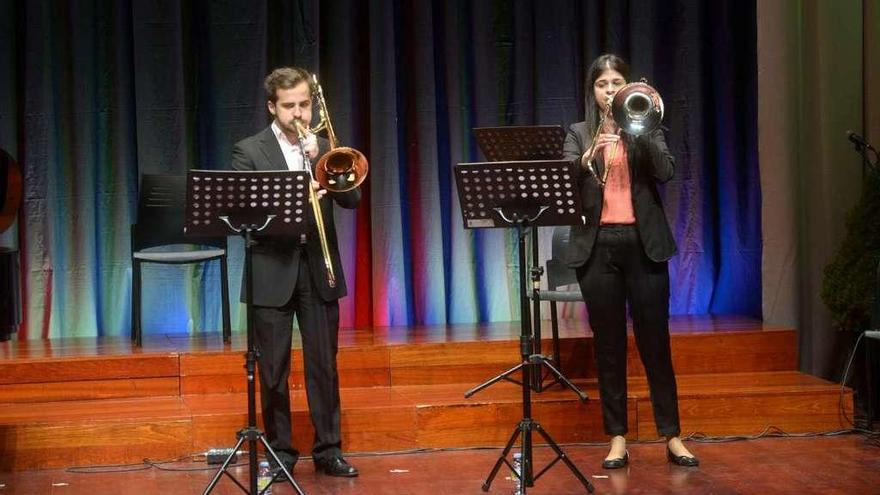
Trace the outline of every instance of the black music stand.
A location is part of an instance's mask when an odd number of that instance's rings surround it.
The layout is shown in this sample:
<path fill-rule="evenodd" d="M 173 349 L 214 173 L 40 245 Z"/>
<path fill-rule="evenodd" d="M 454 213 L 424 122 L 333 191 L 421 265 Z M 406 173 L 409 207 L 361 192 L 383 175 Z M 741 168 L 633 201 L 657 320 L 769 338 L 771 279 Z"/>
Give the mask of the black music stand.
<path fill-rule="evenodd" d="M 589 492 L 593 493 L 593 487 L 539 423 L 531 418 L 531 384 L 535 368 L 547 367 L 559 381 L 576 393 L 583 402 L 588 397 L 568 380 L 542 355 L 535 353 L 526 289 L 527 285 L 524 269 L 526 265 L 525 242 L 526 229 L 530 227 L 535 238 L 538 225 L 569 225 L 582 222 L 580 198 L 576 182 L 576 171 L 572 162 L 560 160 L 544 161 L 523 161 L 479 163 L 463 163 L 455 166 L 456 181 L 465 228 L 515 227 L 517 234 L 521 309 L 520 364 L 467 391 L 464 397 L 469 397 L 477 392 L 503 379 L 521 385 L 523 415 L 482 487 L 483 491 L 488 491 L 502 464 L 513 467 L 506 457 L 518 439 L 522 435 L 522 462 L 519 477 L 522 481 L 523 493 L 544 473 L 558 461 L 562 460 Z M 556 458 L 534 476 L 532 464 L 532 430 L 537 431 L 556 454 Z M 522 369 L 522 381 L 513 380 L 510 375 Z"/>
<path fill-rule="evenodd" d="M 549 160 L 561 160 L 565 132 L 561 126 L 516 126 L 473 128 L 475 137 L 487 161 L 494 162 Z M 534 233 L 531 239 L 531 273 L 532 289 L 531 293 L 534 340 L 533 354 L 542 354 L 542 349 L 540 280 L 544 273 L 544 269 L 539 263 L 539 245 L 536 225 L 532 229 Z M 557 382 L 563 387 L 567 386 L 551 372 L 545 373 L 533 373 L 531 384 L 534 391 L 540 392 Z M 554 364 L 559 375 L 564 375 L 561 359 L 558 337 L 554 332 L 553 349 L 553 357 L 548 359 Z M 552 382 L 545 385 L 547 378 L 553 378 Z"/>
<path fill-rule="evenodd" d="M 247 329 L 246 365 L 248 402 L 248 425 L 236 433 L 239 440 L 202 494 L 210 494 L 224 473 L 248 495 L 263 494 L 257 487 L 258 470 L 257 441 L 261 441 L 267 454 L 281 469 L 273 475 L 270 485 L 282 474 L 299 495 L 305 494 L 269 444 L 263 432 L 256 427 L 255 382 L 256 359 L 259 353 L 254 341 L 254 318 L 252 308 L 253 281 L 252 258 L 253 233 L 259 233 L 261 237 L 277 235 L 297 236 L 305 232 L 308 225 L 306 213 L 309 199 L 310 178 L 307 171 L 231 172 L 226 171 L 190 170 L 187 179 L 186 221 L 185 234 L 207 236 L 238 235 L 244 239 L 245 253 Z M 249 471 L 249 490 L 227 471 L 242 444 L 248 441 Z"/>

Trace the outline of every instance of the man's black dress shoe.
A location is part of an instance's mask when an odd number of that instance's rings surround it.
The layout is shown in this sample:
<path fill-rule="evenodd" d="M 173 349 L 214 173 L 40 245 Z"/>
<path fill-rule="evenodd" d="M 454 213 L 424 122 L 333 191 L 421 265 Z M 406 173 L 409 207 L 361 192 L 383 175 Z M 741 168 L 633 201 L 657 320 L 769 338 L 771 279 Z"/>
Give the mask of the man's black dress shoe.
<path fill-rule="evenodd" d="M 607 459 L 603 461 L 602 466 L 605 469 L 619 469 L 624 467 L 628 464 L 629 456 L 626 450 L 624 456 L 620 458 Z"/>
<path fill-rule="evenodd" d="M 695 467 L 699 466 L 699 462 L 696 457 L 688 456 L 675 456 L 667 445 L 666 452 L 668 461 L 679 466 L 690 467 Z"/>
<path fill-rule="evenodd" d="M 294 454 L 287 451 L 279 450 L 276 454 L 290 474 L 293 474 L 294 467 L 297 462 L 299 457 L 298 453 Z M 270 468 L 273 472 L 281 469 L 279 466 L 271 456 L 268 456 Z"/>
<path fill-rule="evenodd" d="M 351 465 L 341 456 L 334 456 L 329 458 L 315 458 L 314 460 L 315 470 L 330 476 L 345 477 L 355 477 L 359 474 L 357 469 Z"/>

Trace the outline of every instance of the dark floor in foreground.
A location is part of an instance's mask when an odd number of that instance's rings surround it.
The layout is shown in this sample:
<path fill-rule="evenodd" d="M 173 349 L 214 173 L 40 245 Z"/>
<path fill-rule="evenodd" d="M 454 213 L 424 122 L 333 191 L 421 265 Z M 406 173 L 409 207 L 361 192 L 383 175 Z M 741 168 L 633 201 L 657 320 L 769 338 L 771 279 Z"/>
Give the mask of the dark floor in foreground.
<path fill-rule="evenodd" d="M 701 459 L 701 468 L 680 468 L 666 463 L 662 444 L 630 444 L 631 463 L 627 470 L 603 471 L 599 467 L 606 448 L 590 446 L 563 446 L 566 453 L 594 485 L 597 493 L 679 493 L 683 494 L 776 493 L 867 494 L 880 493 L 880 447 L 859 435 L 817 438 L 772 438 L 716 444 L 688 442 L 688 446 Z M 379 456 L 350 456 L 349 460 L 360 469 L 361 475 L 354 479 L 337 479 L 315 474 L 310 460 L 303 460 L 296 466 L 295 478 L 307 494 L 477 494 L 501 450 L 471 450 Z M 202 494 L 215 470 L 180 472 L 151 469 L 126 473 L 98 474 L 69 473 L 62 470 L 32 471 L 0 474 L 0 494 L 43 494 L 94 495 L 128 493 L 137 494 Z M 542 494 L 568 494 L 585 493 L 584 489 L 563 463 L 558 462 L 527 493 Z M 488 493 L 502 494 L 512 493 L 514 486 L 507 468 L 502 468 Z M 228 479 L 223 479 L 213 493 L 220 495 L 243 492 Z M 549 448 L 536 448 L 535 461 L 540 466 L 552 457 Z M 179 469 L 205 468 L 203 463 L 175 463 L 165 467 Z M 274 485 L 273 495 L 294 493 L 291 487 Z M 241 467 L 232 471 L 245 480 L 247 468 Z"/>

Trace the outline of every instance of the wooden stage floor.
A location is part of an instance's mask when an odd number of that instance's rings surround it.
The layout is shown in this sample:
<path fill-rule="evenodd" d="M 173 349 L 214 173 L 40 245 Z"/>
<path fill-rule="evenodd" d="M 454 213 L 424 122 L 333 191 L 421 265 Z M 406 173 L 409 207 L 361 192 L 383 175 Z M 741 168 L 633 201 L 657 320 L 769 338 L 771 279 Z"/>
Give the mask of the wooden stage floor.
<path fill-rule="evenodd" d="M 664 461 L 662 444 L 635 444 L 630 446 L 631 465 L 625 470 L 604 471 L 598 466 L 605 453 L 604 447 L 564 446 L 566 453 L 595 486 L 597 494 L 789 494 L 856 495 L 880 493 L 880 447 L 855 434 L 830 438 L 789 439 L 775 438 L 718 444 L 688 444 L 703 462 L 700 468 L 683 468 L 669 465 Z M 381 456 L 358 456 L 349 458 L 362 472 L 357 479 L 337 479 L 315 474 L 310 461 L 304 459 L 296 466 L 294 477 L 307 494 L 477 494 L 498 454 L 498 449 Z M 12 495 L 39 494 L 95 495 L 130 493 L 144 495 L 201 493 L 212 477 L 214 470 L 182 472 L 154 469 L 144 471 L 108 474 L 74 474 L 59 470 L 0 473 L 0 493 Z M 561 495 L 587 493 L 564 465 L 557 463 L 527 493 Z M 489 494 L 509 494 L 514 490 L 508 471 L 501 470 L 492 485 Z M 212 493 L 230 495 L 242 492 L 225 478 Z M 165 465 L 169 469 L 204 468 L 204 464 L 178 463 Z M 548 448 L 538 448 L 534 457 L 537 463 L 548 458 Z M 289 486 L 274 486 L 273 495 L 294 493 Z M 246 479 L 246 467 L 233 470 L 242 480 Z"/>
<path fill-rule="evenodd" d="M 0 343 L 0 471 L 64 468 L 68 466 L 139 462 L 144 459 L 172 459 L 234 444 L 234 433 L 246 423 L 246 382 L 243 367 L 244 335 L 236 334 L 231 345 L 224 345 L 216 333 L 194 335 L 159 335 L 146 337 L 142 348 L 136 348 L 125 338 L 75 339 Z M 466 400 L 464 391 L 519 363 L 519 323 L 342 330 L 339 363 L 343 416 L 343 444 L 346 452 L 383 452 L 441 448 L 465 448 L 503 445 L 522 415 L 521 390 L 512 383 L 498 383 Z M 678 380 L 683 432 L 710 435 L 754 435 L 772 426 L 791 433 L 832 431 L 850 427 L 843 417 L 852 415 L 852 394 L 835 384 L 796 371 L 797 338 L 794 329 L 768 326 L 746 317 L 675 317 L 671 323 L 673 358 Z M 533 415 L 558 443 L 604 441 L 596 381 L 592 336 L 585 324 L 566 319 L 562 322 L 559 362 L 564 373 L 592 398 L 583 405 L 571 392 L 556 386 L 533 396 Z M 644 371 L 631 340 L 628 361 L 629 439 L 636 441 L 656 438 Z M 299 344 L 294 342 L 291 383 L 295 446 L 309 453 L 312 434 L 306 408 Z M 549 323 L 545 321 L 543 351 L 550 353 Z"/>

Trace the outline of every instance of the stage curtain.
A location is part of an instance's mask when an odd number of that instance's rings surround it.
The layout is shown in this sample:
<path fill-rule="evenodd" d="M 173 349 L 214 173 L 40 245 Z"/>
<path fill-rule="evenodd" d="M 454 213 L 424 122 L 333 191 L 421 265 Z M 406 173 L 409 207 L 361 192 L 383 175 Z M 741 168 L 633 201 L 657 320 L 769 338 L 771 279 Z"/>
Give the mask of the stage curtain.
<path fill-rule="evenodd" d="M 880 25 L 880 5 L 872 1 L 832 2 L 789 0 L 759 3 L 758 12 L 761 182 L 765 200 L 762 216 L 764 245 L 763 269 L 763 311 L 766 323 L 798 328 L 800 369 L 829 379 L 841 376 L 854 339 L 835 328 L 820 295 L 825 269 L 846 235 L 845 215 L 860 198 L 865 172 L 861 159 L 847 139 L 847 130 L 858 132 L 876 144 L 880 138 L 880 88 L 880 53 L 877 30 Z"/>
<path fill-rule="evenodd" d="M 634 78 L 646 77 L 665 97 L 667 138 L 678 164 L 675 178 L 660 190 L 680 249 L 671 263 L 673 314 L 734 313 L 761 317 L 761 197 L 757 156 L 756 9 L 754 1 L 519 1 L 269 0 L 202 2 L 100 0 L 18 1 L 0 2 L 0 14 L 9 28 L 0 32 L 0 94 L 15 104 L 0 109 L 0 144 L 15 151 L 25 167 L 27 191 L 19 229 L 24 274 L 26 327 L 20 337 L 128 335 L 130 299 L 129 226 L 135 216 L 138 176 L 144 173 L 183 173 L 192 168 L 227 169 L 233 144 L 269 124 L 261 79 L 275 66 L 296 63 L 319 73 L 340 140 L 367 153 L 372 165 L 361 209 L 338 212 L 337 224 L 350 296 L 342 300 L 343 326 L 402 325 L 487 322 L 519 319 L 515 239 L 509 229 L 464 230 L 451 172 L 455 163 L 482 160 L 470 129 L 479 126 L 546 124 L 567 126 L 582 119 L 584 67 L 602 52 L 616 52 L 631 61 Z M 154 267 L 145 272 L 144 319 L 147 334 L 220 328 L 219 268 Z M 234 241 L 230 272 L 231 298 L 237 302 L 242 259 L 240 242 Z M 551 229 L 541 229 L 542 260 L 549 255 Z M 241 307 L 233 305 L 236 330 L 244 328 Z M 582 318 L 582 305 L 565 313 Z"/>

